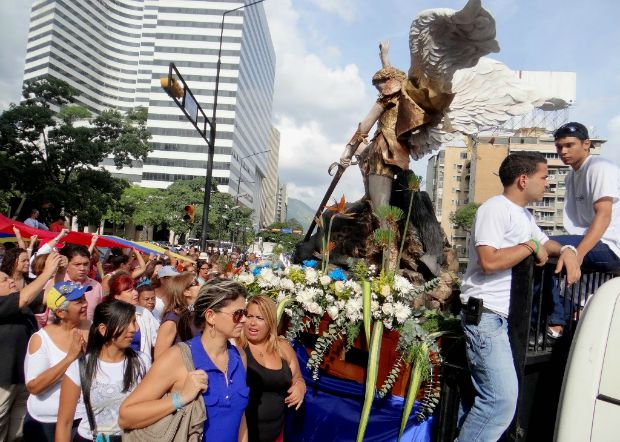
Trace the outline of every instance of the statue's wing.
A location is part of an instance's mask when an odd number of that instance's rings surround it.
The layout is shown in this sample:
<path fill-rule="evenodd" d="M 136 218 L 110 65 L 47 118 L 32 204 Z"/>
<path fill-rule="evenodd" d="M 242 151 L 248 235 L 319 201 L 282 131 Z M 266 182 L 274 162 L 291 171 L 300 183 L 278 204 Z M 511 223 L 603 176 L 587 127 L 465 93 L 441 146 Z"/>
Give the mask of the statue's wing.
<path fill-rule="evenodd" d="M 517 74 L 500 62 L 487 58 L 481 58 L 475 67 L 457 71 L 454 75 L 452 84 L 454 97 L 444 117 L 441 128 L 448 132 L 458 132 L 470 135 L 477 133 L 482 129 L 495 128 L 501 125 L 513 117 L 530 113 L 534 108 L 549 109 L 560 109 L 568 105 L 565 101 L 558 98 L 549 98 L 545 97 L 520 80 Z"/>
<path fill-rule="evenodd" d="M 452 93 L 452 79 L 455 72 L 460 69 L 470 68 L 476 65 L 481 57 L 490 53 L 499 51 L 499 46 L 495 38 L 496 32 L 494 19 L 489 12 L 482 8 L 480 0 L 469 0 L 463 9 L 459 11 L 448 9 L 433 9 L 422 12 L 412 23 L 410 30 L 410 39 L 411 65 L 410 76 L 425 81 L 436 90 L 446 93 Z"/>

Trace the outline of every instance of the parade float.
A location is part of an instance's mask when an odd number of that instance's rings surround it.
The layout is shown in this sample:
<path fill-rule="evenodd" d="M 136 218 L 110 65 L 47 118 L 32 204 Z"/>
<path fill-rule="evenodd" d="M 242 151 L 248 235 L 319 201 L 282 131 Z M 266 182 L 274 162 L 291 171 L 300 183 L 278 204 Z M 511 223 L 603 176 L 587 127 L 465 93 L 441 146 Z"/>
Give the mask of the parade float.
<path fill-rule="evenodd" d="M 430 197 L 420 189 L 420 179 L 409 170 L 410 157 L 415 160 L 459 136 L 468 136 L 474 142 L 479 131 L 499 126 L 511 118 L 541 108 L 564 106 L 561 100 L 539 96 L 520 81 L 517 75 L 500 62 L 483 57 L 499 50 L 493 16 L 482 7 L 480 0 L 469 0 L 462 10 L 438 9 L 423 11 L 411 24 L 409 42 L 412 63 L 407 73 L 389 64 L 389 43 L 380 43 L 381 69 L 371 78 L 380 95 L 351 138 L 337 162 L 328 169 L 333 178 L 304 241 L 296 248 L 295 265 L 279 269 L 259 267 L 238 277 L 252 295 L 267 294 L 277 301 L 283 332 L 298 345 L 298 356 L 305 366 L 309 389 L 305 408 L 320 407 L 315 416 L 306 415 L 294 432 L 287 433 L 287 440 L 430 440 L 430 428 L 406 434 L 414 424 L 426 421 L 441 397 L 437 375 L 441 360 L 441 338 L 459 331 L 458 321 L 449 311 L 451 305 L 458 303 L 457 259 L 434 213 Z M 344 198 L 327 205 L 341 176 L 351 164 L 358 164 L 367 193 L 361 200 L 348 204 Z M 368 134 L 377 125 L 370 142 Z"/>

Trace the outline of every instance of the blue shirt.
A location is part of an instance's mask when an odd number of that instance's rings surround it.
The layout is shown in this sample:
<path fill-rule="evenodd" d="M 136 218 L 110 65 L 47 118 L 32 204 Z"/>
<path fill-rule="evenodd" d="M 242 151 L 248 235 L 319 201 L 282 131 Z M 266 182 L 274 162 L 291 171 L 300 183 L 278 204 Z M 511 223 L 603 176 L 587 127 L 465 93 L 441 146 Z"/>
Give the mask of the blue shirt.
<path fill-rule="evenodd" d="M 223 372 L 219 370 L 211 360 L 203 347 L 200 335 L 187 342 L 190 347 L 195 368 L 204 370 L 208 376 L 208 389 L 203 395 L 207 413 L 207 419 L 204 426 L 203 441 L 234 442 L 238 441 L 240 423 L 249 399 L 249 388 L 246 384 L 246 371 L 237 348 L 228 342 L 228 385 Z"/>
<path fill-rule="evenodd" d="M 130 345 L 131 348 L 137 352 L 141 352 L 141 333 L 138 329 L 134 335 L 134 336 Z"/>

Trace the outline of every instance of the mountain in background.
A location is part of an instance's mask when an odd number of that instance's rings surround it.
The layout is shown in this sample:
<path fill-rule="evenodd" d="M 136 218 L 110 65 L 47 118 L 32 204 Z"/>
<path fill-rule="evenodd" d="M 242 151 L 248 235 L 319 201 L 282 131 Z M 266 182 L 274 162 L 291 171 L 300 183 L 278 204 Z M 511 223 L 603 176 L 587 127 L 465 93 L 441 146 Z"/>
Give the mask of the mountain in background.
<path fill-rule="evenodd" d="M 308 228 L 315 214 L 316 210 L 312 208 L 308 205 L 302 201 L 294 198 L 288 198 L 287 217 L 287 221 L 294 218 L 302 224 L 304 228 L 304 230 Z"/>

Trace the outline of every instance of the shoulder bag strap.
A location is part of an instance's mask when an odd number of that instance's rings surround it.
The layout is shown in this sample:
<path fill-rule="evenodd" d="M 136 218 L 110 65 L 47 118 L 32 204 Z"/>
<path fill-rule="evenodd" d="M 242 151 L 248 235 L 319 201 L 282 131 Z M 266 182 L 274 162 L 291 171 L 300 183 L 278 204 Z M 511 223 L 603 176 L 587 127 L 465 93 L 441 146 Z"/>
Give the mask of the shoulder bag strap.
<path fill-rule="evenodd" d="M 185 366 L 189 372 L 195 370 L 195 366 L 193 360 L 191 350 L 188 344 L 184 342 L 179 342 L 177 345 L 181 353 Z"/>
<path fill-rule="evenodd" d="M 90 388 L 85 388 L 85 385 L 92 383 L 86 383 L 86 371 L 85 356 L 83 356 L 78 359 L 80 380 L 81 388 L 87 416 L 90 428 L 94 440 L 97 436 L 96 421 L 95 421 L 90 401 Z"/>

